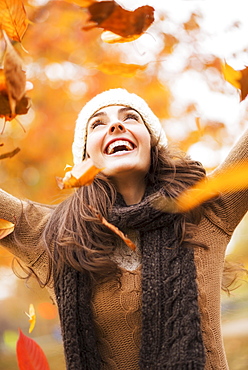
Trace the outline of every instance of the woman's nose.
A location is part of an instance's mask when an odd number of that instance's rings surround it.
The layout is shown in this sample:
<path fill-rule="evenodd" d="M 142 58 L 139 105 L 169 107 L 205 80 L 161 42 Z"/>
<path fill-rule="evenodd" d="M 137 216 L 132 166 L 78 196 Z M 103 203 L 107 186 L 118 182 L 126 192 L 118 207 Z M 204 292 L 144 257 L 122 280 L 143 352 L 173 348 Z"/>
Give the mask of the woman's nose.
<path fill-rule="evenodd" d="M 120 122 L 118 122 L 111 124 L 111 126 L 109 128 L 109 134 L 112 134 L 120 132 L 120 133 L 124 133 L 126 130 L 124 125 Z"/>

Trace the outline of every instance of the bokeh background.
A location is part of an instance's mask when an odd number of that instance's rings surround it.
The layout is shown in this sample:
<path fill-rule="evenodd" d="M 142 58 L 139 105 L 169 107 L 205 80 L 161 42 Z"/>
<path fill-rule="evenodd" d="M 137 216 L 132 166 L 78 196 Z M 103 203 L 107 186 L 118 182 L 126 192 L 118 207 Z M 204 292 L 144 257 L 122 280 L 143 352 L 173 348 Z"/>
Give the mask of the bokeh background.
<path fill-rule="evenodd" d="M 23 59 L 30 90 L 26 93 L 32 100 L 32 105 L 27 114 L 7 123 L 0 137 L 0 154 L 18 147 L 22 149 L 17 155 L 0 161 L 0 187 L 16 196 L 44 203 L 56 204 L 67 195 L 57 188 L 55 177 L 64 175 L 65 164 L 72 164 L 71 145 L 73 140 L 74 122 L 82 106 L 94 95 L 108 88 L 122 87 L 136 93 L 145 99 L 160 119 L 169 140 L 196 159 L 201 161 L 210 173 L 225 157 L 233 144 L 247 126 L 247 101 L 240 102 L 239 92 L 223 78 L 221 65 L 225 61 L 236 69 L 243 69 L 248 63 L 248 45 L 245 1 L 225 2 L 186 1 L 164 2 L 160 0 L 140 1 L 123 0 L 117 2 L 129 10 L 148 4 L 155 8 L 155 22 L 138 40 L 123 44 L 106 44 L 101 39 L 101 30 L 82 31 L 88 17 L 87 10 L 70 1 L 24 0 L 24 6 L 31 22 L 21 44 L 16 46 Z M 18 335 L 18 328 L 38 342 L 47 356 L 51 369 L 64 369 L 61 340 L 57 312 L 45 290 L 38 287 L 37 282 L 17 279 L 11 270 L 12 256 L 0 247 L 0 369 L 17 370 L 15 347 Z M 229 296 L 223 294 L 223 332 L 227 355 L 231 370 L 246 370 L 248 366 L 248 285 L 246 280 Z M 228 248 L 228 254 L 248 267 L 248 219 L 247 215 L 236 231 Z M 34 304 L 37 316 L 36 326 L 32 334 L 28 334 L 29 324 L 27 314 L 30 302 Z M 123 69 L 123 64 L 136 64 L 135 69 L 128 66 Z M 2 53 L 5 45 L 0 42 Z M 4 127 L 3 119 L 0 125 Z"/>

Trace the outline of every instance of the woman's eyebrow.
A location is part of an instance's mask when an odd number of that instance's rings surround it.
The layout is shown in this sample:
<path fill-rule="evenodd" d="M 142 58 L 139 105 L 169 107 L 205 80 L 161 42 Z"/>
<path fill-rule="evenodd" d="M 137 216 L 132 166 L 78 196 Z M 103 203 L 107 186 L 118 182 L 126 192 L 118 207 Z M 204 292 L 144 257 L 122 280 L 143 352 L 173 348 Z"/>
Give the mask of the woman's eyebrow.
<path fill-rule="evenodd" d="M 95 117 L 104 116 L 108 115 L 104 112 L 97 112 L 91 116 L 89 120 Z"/>
<path fill-rule="evenodd" d="M 121 113 L 132 110 L 133 111 L 138 113 L 136 110 L 130 107 L 124 107 L 119 109 L 119 113 Z"/>

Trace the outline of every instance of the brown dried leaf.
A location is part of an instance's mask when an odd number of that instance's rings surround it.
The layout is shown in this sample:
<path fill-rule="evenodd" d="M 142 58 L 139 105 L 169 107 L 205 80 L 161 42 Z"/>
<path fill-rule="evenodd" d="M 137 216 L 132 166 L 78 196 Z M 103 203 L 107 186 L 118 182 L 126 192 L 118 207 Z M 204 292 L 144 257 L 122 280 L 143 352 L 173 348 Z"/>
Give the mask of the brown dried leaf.
<path fill-rule="evenodd" d="M 9 102 L 11 113 L 12 115 L 16 113 L 16 106 L 17 102 L 21 100 L 25 94 L 26 88 L 26 75 L 22 68 L 22 60 L 12 45 L 8 37 L 4 31 L 4 36 L 6 44 L 6 51 L 4 57 L 4 71 Z"/>
<path fill-rule="evenodd" d="M 125 38 L 127 38 L 136 35 L 140 35 L 146 31 L 149 26 L 153 23 L 154 19 L 154 8 L 150 6 L 146 5 L 138 8 L 133 11 L 129 11 L 123 8 L 114 1 L 104 1 L 100 2 L 94 3 L 87 8 L 90 14 L 89 25 L 82 28 L 85 30 L 89 30 L 93 28 L 99 27 L 112 32 Z"/>
<path fill-rule="evenodd" d="M 122 76 L 131 77 L 135 75 L 138 71 L 142 71 L 146 69 L 147 67 L 147 65 L 142 65 L 144 66 L 134 64 L 130 64 L 120 63 L 117 64 L 113 63 L 108 63 L 107 62 L 100 64 L 97 68 L 101 71 L 107 74 L 113 75 L 114 74 L 121 74 Z"/>
<path fill-rule="evenodd" d="M 115 226 L 107 221 L 99 212 L 92 207 L 89 208 L 94 212 L 94 213 L 101 223 L 107 227 L 122 239 L 125 243 L 131 250 L 135 251 L 136 247 L 134 243 L 121 231 Z"/>
<path fill-rule="evenodd" d="M 2 239 L 8 235 L 13 232 L 15 225 L 12 223 L 4 219 L 0 219 L 0 239 Z"/>
<path fill-rule="evenodd" d="M 60 189 L 69 189 L 74 187 L 78 187 L 90 185 L 93 181 L 95 176 L 100 172 L 103 170 L 98 168 L 94 166 L 92 159 L 88 159 L 74 166 L 71 171 L 67 171 L 65 176 L 62 178 L 58 177 L 56 178 L 57 182 L 58 185 Z"/>
<path fill-rule="evenodd" d="M 20 151 L 20 148 L 15 148 L 13 151 L 5 153 L 0 155 L 0 160 L 8 158 L 11 158 L 15 155 Z"/>
<path fill-rule="evenodd" d="M 5 31 L 10 38 L 15 41 L 21 42 L 26 30 L 29 23 L 27 18 L 26 13 L 22 0 L 0 0 L 0 28 Z"/>
<path fill-rule="evenodd" d="M 25 96 L 19 101 L 17 102 L 15 110 L 15 114 L 12 114 L 11 111 L 8 97 L 4 92 L 0 92 L 0 118 L 5 118 L 6 121 L 10 121 L 14 119 L 17 115 L 22 115 L 27 113 L 30 107 L 31 103 L 31 99 Z"/>

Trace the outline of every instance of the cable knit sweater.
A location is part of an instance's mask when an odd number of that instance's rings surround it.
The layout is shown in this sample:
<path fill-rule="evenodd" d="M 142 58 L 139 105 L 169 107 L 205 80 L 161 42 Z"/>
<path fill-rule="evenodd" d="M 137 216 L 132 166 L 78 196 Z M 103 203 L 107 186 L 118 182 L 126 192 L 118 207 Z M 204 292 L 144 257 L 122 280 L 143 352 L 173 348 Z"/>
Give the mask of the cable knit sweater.
<path fill-rule="evenodd" d="M 232 192 L 227 191 L 207 208 L 194 236 L 194 239 L 207 245 L 209 249 L 195 248 L 194 257 L 197 273 L 198 297 L 203 338 L 206 354 L 206 370 L 228 369 L 223 344 L 221 332 L 220 301 L 221 281 L 226 247 L 235 228 L 248 210 L 248 190 Z M 115 259 L 121 267 L 123 271 L 121 288 L 110 281 L 95 288 L 92 301 L 92 306 L 98 342 L 98 348 L 102 358 L 106 363 L 105 369 L 138 369 L 138 357 L 141 328 L 140 324 L 141 298 L 141 279 L 140 266 L 142 262 L 140 254 L 134 253 L 123 245 L 117 248 L 115 253 L 111 258 Z M 1 240 L 1 245 L 18 257 L 28 266 L 32 267 L 40 278 L 44 277 L 47 270 L 48 255 L 43 246 L 39 244 L 39 238 L 54 207 L 31 202 L 22 201 L 1 190 L 0 195 L 0 217 L 16 224 L 15 233 L 23 245 L 22 249 L 16 246 L 12 234 Z M 246 131 L 230 153 L 225 162 L 214 171 L 213 176 L 224 171 L 230 165 L 238 167 L 248 160 L 248 131 Z M 23 216 L 23 207 L 28 217 Z M 52 298 L 55 292 L 50 291 Z M 245 172 L 242 176 L 248 176 Z"/>

